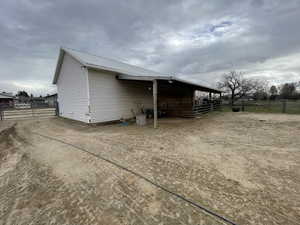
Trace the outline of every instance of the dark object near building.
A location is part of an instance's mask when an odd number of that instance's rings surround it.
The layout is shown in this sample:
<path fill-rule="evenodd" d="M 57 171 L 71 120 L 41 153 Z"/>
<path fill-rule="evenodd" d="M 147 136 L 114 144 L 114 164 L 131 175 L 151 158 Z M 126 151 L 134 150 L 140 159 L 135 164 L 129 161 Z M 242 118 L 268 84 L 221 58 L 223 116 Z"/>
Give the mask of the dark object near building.
<path fill-rule="evenodd" d="M 238 107 L 233 107 L 232 110 L 234 112 L 239 112 L 240 110 L 240 108 Z"/>
<path fill-rule="evenodd" d="M 42 97 L 32 97 L 30 100 L 31 108 L 39 108 L 48 107 L 48 104 L 45 103 L 45 99 Z"/>
<path fill-rule="evenodd" d="M 51 107 L 56 107 L 57 103 L 57 94 L 51 94 L 53 95 L 49 95 L 45 96 L 45 103 L 46 103 Z"/>
<path fill-rule="evenodd" d="M 9 93 L 4 92 L 0 93 L 0 109 L 3 108 L 1 109 L 6 108 L 10 108 L 14 106 L 14 99 L 15 99 L 13 95 L 10 93 Z"/>
<path fill-rule="evenodd" d="M 152 118 L 154 117 L 154 113 L 153 109 L 146 109 L 145 115 L 146 113 L 146 118 Z M 168 114 L 164 111 L 160 110 L 158 110 L 158 118 L 166 117 L 167 115 Z"/>

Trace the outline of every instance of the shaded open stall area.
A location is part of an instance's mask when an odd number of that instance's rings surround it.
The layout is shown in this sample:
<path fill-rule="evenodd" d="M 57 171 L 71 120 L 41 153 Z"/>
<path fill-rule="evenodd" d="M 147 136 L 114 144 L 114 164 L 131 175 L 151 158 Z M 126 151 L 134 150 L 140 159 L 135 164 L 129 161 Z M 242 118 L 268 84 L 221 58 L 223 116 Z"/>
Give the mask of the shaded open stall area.
<path fill-rule="evenodd" d="M 221 91 L 216 89 L 211 88 L 194 83 L 181 80 L 177 78 L 170 77 L 167 79 L 163 77 L 160 78 L 148 76 L 150 77 L 142 76 L 144 77 L 125 75 L 118 75 L 117 78 L 121 80 L 132 81 L 138 81 L 149 84 L 148 90 L 147 91 L 151 90 L 151 84 L 152 82 L 153 103 L 153 107 L 154 127 L 157 128 L 157 117 L 196 117 L 203 114 L 219 109 L 221 104 Z M 200 92 L 207 93 L 207 97 L 201 99 L 200 95 L 196 94 Z"/>
<path fill-rule="evenodd" d="M 165 112 L 167 116 L 174 117 L 195 117 L 200 115 L 217 109 L 217 106 L 220 106 L 220 92 L 217 92 L 214 90 L 209 89 L 176 81 L 168 81 L 162 80 L 158 82 L 158 110 Z M 195 94 L 200 91 L 206 93 L 206 97 L 202 96 L 201 98 Z M 212 93 L 219 93 L 219 98 L 212 98 Z"/>

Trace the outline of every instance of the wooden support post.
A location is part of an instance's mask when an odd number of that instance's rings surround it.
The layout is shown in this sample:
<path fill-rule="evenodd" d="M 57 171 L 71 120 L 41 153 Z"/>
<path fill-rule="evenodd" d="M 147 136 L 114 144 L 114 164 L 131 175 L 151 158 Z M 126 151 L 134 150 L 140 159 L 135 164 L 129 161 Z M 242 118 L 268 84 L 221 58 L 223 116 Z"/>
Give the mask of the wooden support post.
<path fill-rule="evenodd" d="M 192 104 L 193 110 L 196 102 L 196 90 L 193 90 Z"/>
<path fill-rule="evenodd" d="M 153 80 L 153 103 L 154 119 L 154 128 L 157 128 L 157 80 Z"/>
<path fill-rule="evenodd" d="M 213 93 L 209 92 L 209 101 L 210 107 L 210 111 L 213 111 L 213 105 L 212 98 L 212 94 Z"/>

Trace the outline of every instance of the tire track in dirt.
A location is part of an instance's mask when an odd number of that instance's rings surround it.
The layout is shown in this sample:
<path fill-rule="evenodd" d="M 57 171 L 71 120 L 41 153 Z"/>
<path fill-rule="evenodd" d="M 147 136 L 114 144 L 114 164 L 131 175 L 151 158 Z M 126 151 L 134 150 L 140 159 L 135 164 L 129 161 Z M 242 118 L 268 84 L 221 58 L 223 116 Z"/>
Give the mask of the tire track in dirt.
<path fill-rule="evenodd" d="M 107 183 L 112 186 L 109 196 L 104 196 L 101 190 L 97 190 L 94 183 L 84 181 L 80 181 L 76 183 L 70 184 L 64 182 L 53 174 L 50 168 L 34 160 L 31 155 L 26 152 L 26 148 L 32 148 L 35 144 L 17 141 L 10 135 L 12 143 L 17 146 L 16 149 L 17 154 L 22 154 L 21 160 L 17 162 L 16 168 L 8 172 L 1 178 L 0 193 L 6 203 L 0 204 L 6 208 L 0 211 L 1 221 L 0 225 L 16 224 L 20 225 L 35 224 L 93 224 L 97 223 L 106 224 L 147 224 L 152 225 L 162 221 L 166 224 L 187 224 L 185 218 L 181 219 L 181 215 L 185 216 L 194 211 L 185 212 L 178 201 L 170 200 L 168 196 L 161 192 L 156 193 L 151 201 L 149 195 L 144 195 L 138 181 L 134 178 L 130 179 L 122 174 L 117 176 L 117 181 L 115 184 Z M 148 209 L 148 204 L 154 201 L 162 202 L 162 207 L 166 206 L 168 210 L 164 210 L 153 215 L 149 214 Z M 216 224 L 216 222 L 205 216 L 201 216 L 194 214 L 189 224 L 194 224 L 193 221 L 206 222 L 206 224 Z M 102 176 L 100 175 L 98 182 L 101 183 Z M 116 173 L 111 171 L 110 176 Z"/>

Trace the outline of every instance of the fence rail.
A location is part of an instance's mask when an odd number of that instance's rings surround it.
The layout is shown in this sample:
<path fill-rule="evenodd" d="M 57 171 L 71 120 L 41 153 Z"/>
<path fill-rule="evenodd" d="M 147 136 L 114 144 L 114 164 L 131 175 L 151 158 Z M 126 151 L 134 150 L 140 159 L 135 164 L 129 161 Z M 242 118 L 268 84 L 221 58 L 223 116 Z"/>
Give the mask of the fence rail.
<path fill-rule="evenodd" d="M 1 120 L 17 120 L 22 119 L 41 118 L 47 118 L 56 116 L 56 109 L 54 108 L 33 108 L 31 109 L 23 109 L 5 110 L 1 111 L 0 114 Z"/>
<path fill-rule="evenodd" d="M 233 108 L 237 108 L 241 111 L 252 112 L 256 112 L 275 113 L 283 113 L 296 114 L 300 114 L 300 101 L 288 100 L 279 100 L 275 101 L 267 100 L 265 101 L 241 101 L 237 103 L 234 104 Z M 231 110 L 232 106 L 228 104 L 223 104 L 224 109 Z"/>
<path fill-rule="evenodd" d="M 187 111 L 183 113 L 183 117 L 195 117 L 200 116 L 204 114 L 206 114 L 210 112 L 220 110 L 221 108 L 221 101 L 217 100 L 213 100 L 215 101 L 208 101 L 201 104 L 195 105 L 193 107 L 191 111 Z"/>

